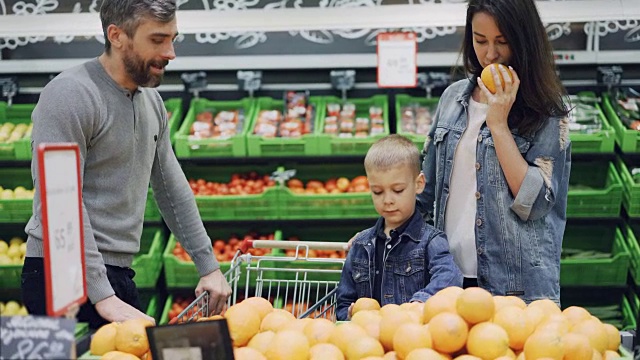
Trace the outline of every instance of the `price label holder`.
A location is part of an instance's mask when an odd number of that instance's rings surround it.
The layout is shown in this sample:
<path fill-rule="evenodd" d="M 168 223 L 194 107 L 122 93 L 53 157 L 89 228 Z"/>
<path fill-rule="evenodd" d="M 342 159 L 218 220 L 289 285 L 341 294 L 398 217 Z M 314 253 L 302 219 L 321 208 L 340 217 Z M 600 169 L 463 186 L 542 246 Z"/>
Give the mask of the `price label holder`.
<path fill-rule="evenodd" d="M 233 360 L 233 349 L 226 319 L 187 323 L 172 325 L 164 325 L 146 328 L 150 346 L 151 354 L 154 360 Z"/>
<path fill-rule="evenodd" d="M 4 77 L 0 79 L 0 90 L 3 97 L 7 98 L 7 102 L 8 106 L 12 106 L 12 100 L 15 95 L 17 95 L 19 87 L 17 77 Z"/>
<path fill-rule="evenodd" d="M 609 90 L 620 86 L 622 81 L 623 71 L 622 67 L 617 65 L 611 66 L 599 66 L 597 69 L 597 81 L 599 85 L 603 85 Z"/>
<path fill-rule="evenodd" d="M 349 70 L 332 70 L 330 73 L 331 83 L 334 88 L 341 91 L 343 101 L 346 101 L 346 95 L 347 91 L 352 89 L 355 85 L 355 81 L 356 71 L 351 69 Z"/>
<path fill-rule="evenodd" d="M 409 32 L 396 32 L 394 33 L 381 33 L 377 35 L 377 74 L 378 86 L 382 88 L 411 88 L 417 86 L 417 38 L 415 33 Z"/>
<path fill-rule="evenodd" d="M 259 90 L 261 86 L 262 76 L 262 71 L 238 71 L 237 74 L 238 85 L 241 90 L 248 92 L 250 97 L 253 98 L 255 91 Z"/>
<path fill-rule="evenodd" d="M 0 359 L 75 359 L 75 329 L 76 323 L 75 319 L 45 317 L 41 316 L 13 316 L 9 317 L 0 317 Z"/>
<path fill-rule="evenodd" d="M 192 93 L 194 98 L 199 98 L 199 92 L 203 91 L 207 89 L 207 77 L 204 71 L 192 73 L 181 73 L 181 79 L 185 87 L 185 92 Z"/>
<path fill-rule="evenodd" d="M 87 298 L 86 293 L 84 248 L 80 170 L 78 145 L 74 143 L 56 143 L 54 144 L 40 144 L 38 148 L 38 164 L 44 245 L 44 256 L 47 315 L 52 316 L 66 315 L 71 311 L 76 310 Z"/>
<path fill-rule="evenodd" d="M 430 72 L 426 73 L 417 73 L 417 87 L 425 89 L 427 98 L 432 98 L 432 89 L 439 87 L 445 87 L 449 85 L 451 81 L 451 75 L 446 73 L 440 72 Z"/>

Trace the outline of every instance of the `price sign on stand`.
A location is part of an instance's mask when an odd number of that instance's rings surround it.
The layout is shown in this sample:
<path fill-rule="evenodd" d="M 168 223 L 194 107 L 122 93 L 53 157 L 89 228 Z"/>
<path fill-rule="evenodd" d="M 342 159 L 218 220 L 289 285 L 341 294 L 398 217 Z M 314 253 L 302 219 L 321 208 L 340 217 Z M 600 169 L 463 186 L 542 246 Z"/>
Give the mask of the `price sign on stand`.
<path fill-rule="evenodd" d="M 69 310 L 78 306 L 86 301 L 86 293 L 82 206 L 79 160 L 79 150 L 77 144 L 41 144 L 38 148 L 38 158 L 44 246 L 44 257 L 47 303 L 47 314 L 51 316 L 58 316 L 66 314 Z"/>
<path fill-rule="evenodd" d="M 76 323 L 75 319 L 53 318 L 41 316 L 16 316 L 8 317 L 2 316 L 0 320 L 0 360 L 5 359 L 75 359 L 75 329 Z"/>
<path fill-rule="evenodd" d="M 152 356 L 155 360 L 233 360 L 233 351 L 232 342 L 227 324 L 228 323 L 224 320 L 216 320 L 178 324 L 174 325 L 164 325 L 146 328 Z"/>
<path fill-rule="evenodd" d="M 377 37 L 377 72 L 378 86 L 385 88 L 394 88 L 417 87 L 417 47 L 416 34 L 409 32 L 398 32 L 396 33 L 380 33 Z"/>

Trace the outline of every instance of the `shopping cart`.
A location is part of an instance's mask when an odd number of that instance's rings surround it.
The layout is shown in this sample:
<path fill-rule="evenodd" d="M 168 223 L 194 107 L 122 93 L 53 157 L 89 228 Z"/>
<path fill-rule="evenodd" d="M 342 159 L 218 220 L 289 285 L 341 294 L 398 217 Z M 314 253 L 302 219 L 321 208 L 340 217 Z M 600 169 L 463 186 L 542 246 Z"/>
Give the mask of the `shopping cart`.
<path fill-rule="evenodd" d="M 325 318 L 335 321 L 336 291 L 345 258 L 320 258 L 310 256 L 312 250 L 329 250 L 346 251 L 348 243 L 338 242 L 284 241 L 262 240 L 245 240 L 231 262 L 231 268 L 224 274 L 233 291 L 228 300 L 228 306 L 234 305 L 239 300 L 252 296 L 266 297 L 276 308 L 286 309 L 298 318 Z M 209 315 L 209 292 L 203 292 L 177 316 L 169 322 L 169 324 L 196 321 Z M 272 253 L 264 256 L 255 256 L 247 252 L 250 248 L 263 249 L 272 249 Z M 295 250 L 294 256 L 286 256 L 281 250 Z"/>

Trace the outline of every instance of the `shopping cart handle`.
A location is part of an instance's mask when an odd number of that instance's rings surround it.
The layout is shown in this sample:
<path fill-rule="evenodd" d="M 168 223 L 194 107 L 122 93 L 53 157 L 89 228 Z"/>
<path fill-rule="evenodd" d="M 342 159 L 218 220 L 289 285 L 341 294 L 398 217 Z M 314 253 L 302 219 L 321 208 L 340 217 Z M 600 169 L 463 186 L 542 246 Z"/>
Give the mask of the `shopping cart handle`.
<path fill-rule="evenodd" d="M 305 250 L 303 249 L 316 250 L 327 250 L 346 251 L 348 242 L 330 242 L 308 241 L 291 241 L 269 240 L 244 240 L 240 247 L 242 252 L 246 252 L 249 248 L 280 249 L 298 249 Z"/>

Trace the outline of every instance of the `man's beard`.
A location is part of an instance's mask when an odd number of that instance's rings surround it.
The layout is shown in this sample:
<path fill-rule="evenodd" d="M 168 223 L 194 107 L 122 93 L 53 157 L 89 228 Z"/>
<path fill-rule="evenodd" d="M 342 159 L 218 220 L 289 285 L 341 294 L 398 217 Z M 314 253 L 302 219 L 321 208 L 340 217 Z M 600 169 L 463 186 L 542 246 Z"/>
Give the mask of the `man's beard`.
<path fill-rule="evenodd" d="M 163 74 L 155 75 L 151 73 L 151 67 L 155 66 L 163 68 L 168 64 L 168 61 L 152 61 L 146 62 L 130 49 L 130 51 L 125 54 L 123 60 L 126 72 L 137 85 L 143 87 L 155 87 L 159 86 L 163 79 Z"/>

